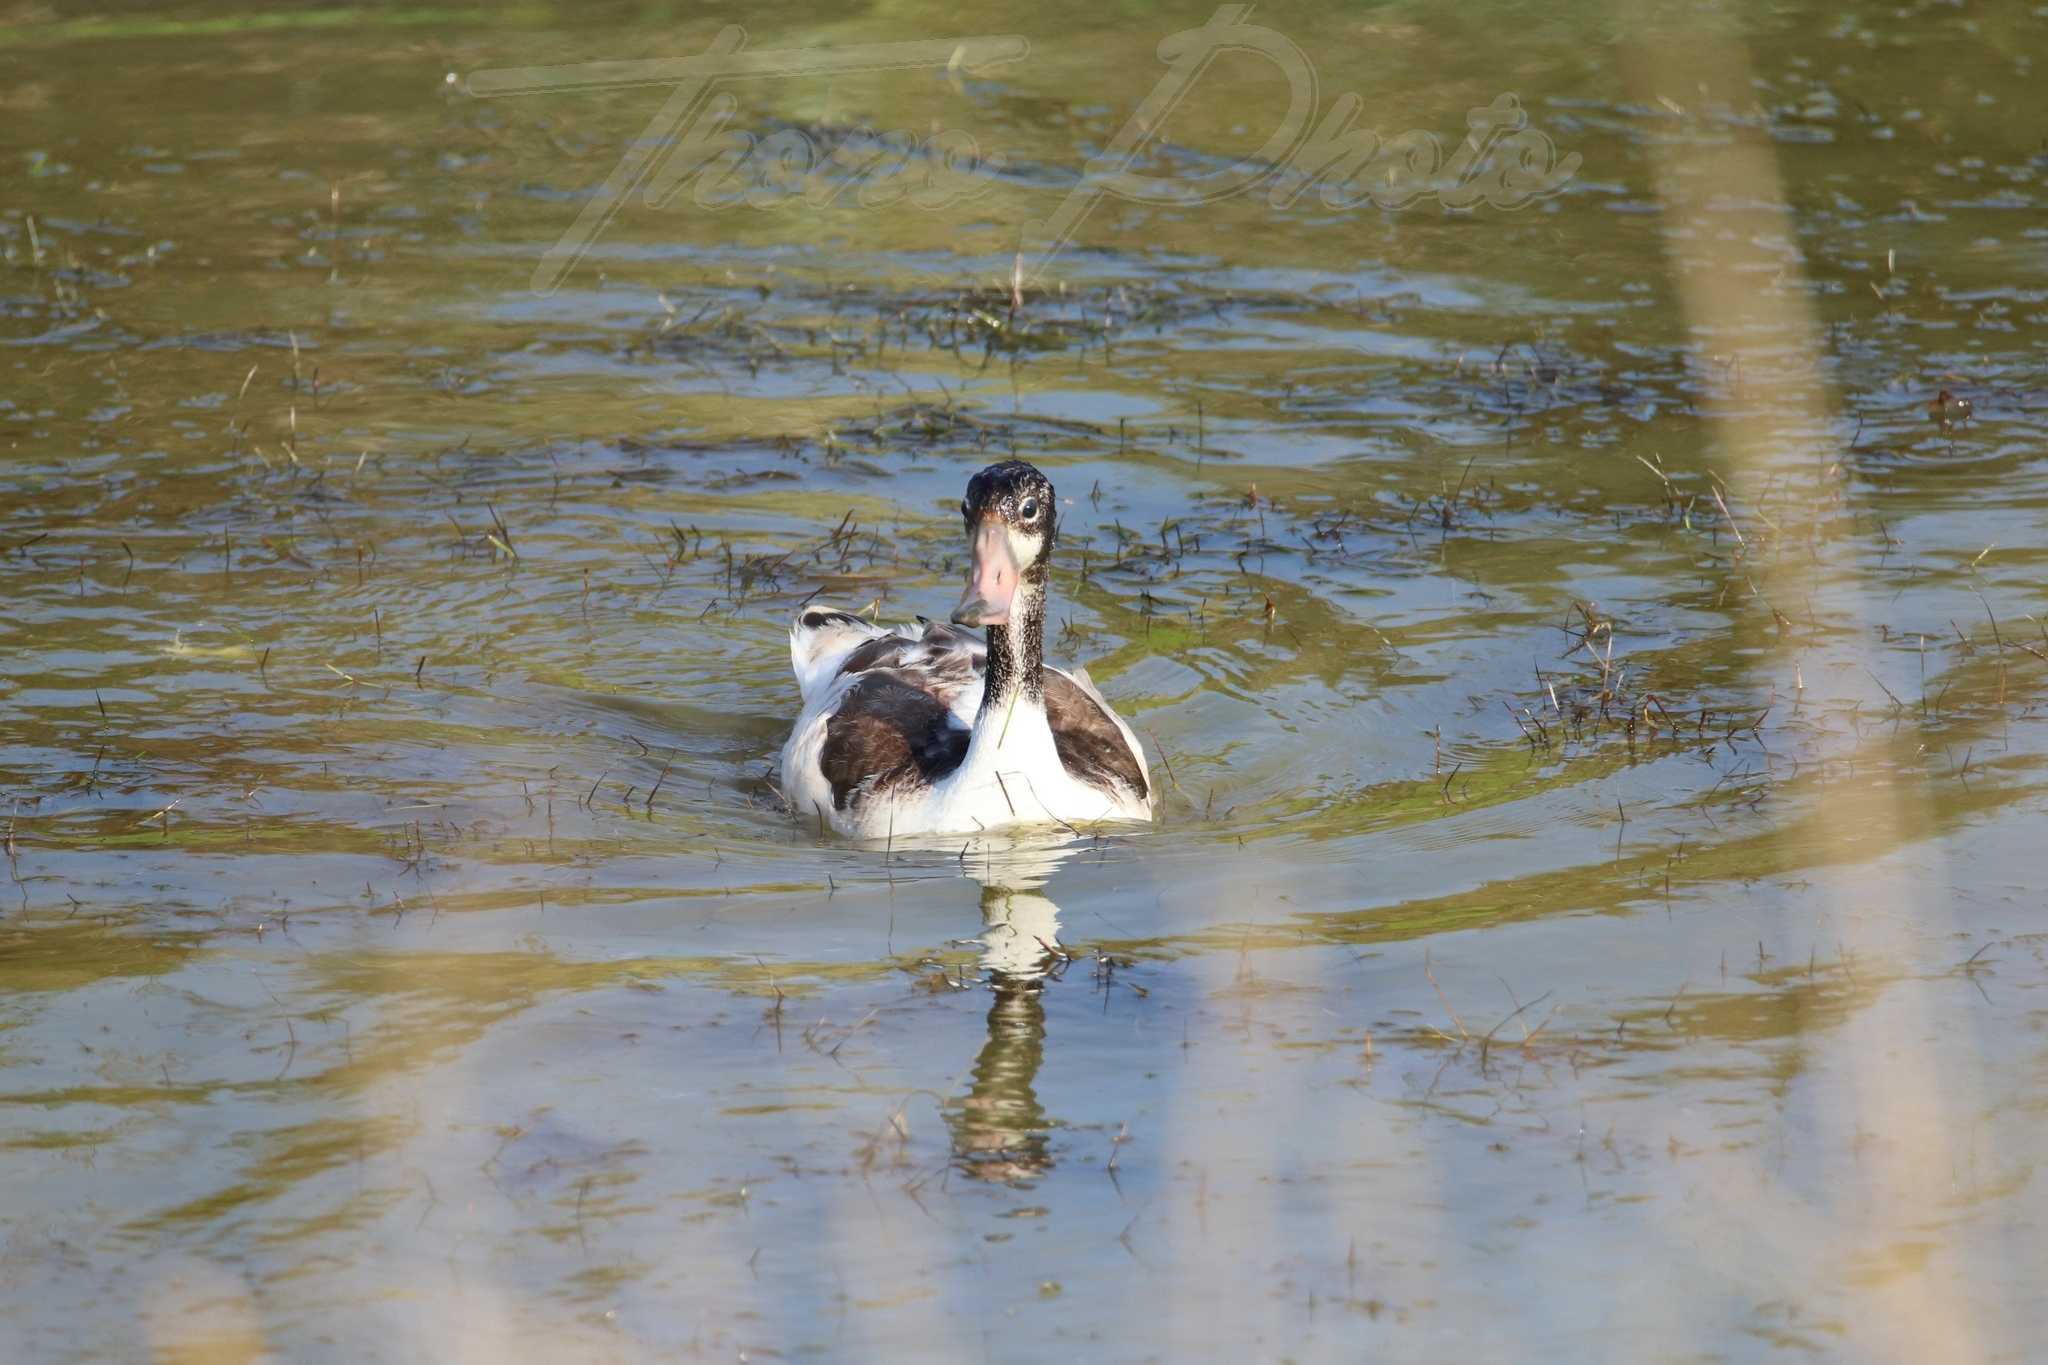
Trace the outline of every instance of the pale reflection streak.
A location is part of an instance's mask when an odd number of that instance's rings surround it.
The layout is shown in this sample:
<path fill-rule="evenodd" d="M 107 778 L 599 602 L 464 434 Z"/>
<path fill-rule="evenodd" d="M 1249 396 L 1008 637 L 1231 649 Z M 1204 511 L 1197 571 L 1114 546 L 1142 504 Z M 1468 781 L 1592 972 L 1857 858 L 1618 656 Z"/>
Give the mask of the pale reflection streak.
<path fill-rule="evenodd" d="M 1672 112 L 1645 141 L 1665 222 L 1667 259 L 1700 365 L 1733 355 L 1741 391 L 1705 415 L 1737 487 L 1757 486 L 1792 460 L 1810 465 L 1818 442 L 1832 461 L 1845 458 L 1821 375 L 1825 349 L 1805 290 L 1797 224 L 1787 203 L 1773 145 L 1763 130 L 1732 114 L 1753 102 L 1753 68 L 1745 44 L 1676 26 L 1644 37 L 1623 63 L 1640 104 Z M 1854 1172 L 1816 1198 L 1790 1185 L 1753 1154 L 1723 1151 L 1708 1158 L 1728 1166 L 1711 1185 L 1739 1218 L 1775 1253 L 1776 1266 L 1751 1263 L 1755 1241 L 1723 1241 L 1713 1271 L 1768 1298 L 1794 1271 L 1844 1261 L 1946 1220 L 1944 1201 L 1954 1161 L 1948 1124 L 1982 1109 L 1977 1075 L 1950 1070 L 1937 1076 L 1928 1040 L 1935 1019 L 1927 983 L 1906 975 L 1891 985 L 1887 1001 L 1850 1013 L 1831 1052 L 1846 1059 L 1854 1101 L 1847 1107 L 1777 1118 L 1827 1153 L 1858 1152 L 1856 1161 L 1827 1167 Z M 1940 846 L 1930 842 L 1922 855 L 1936 869 L 1917 884 L 1888 879 L 1877 897 L 1852 862 L 1818 861 L 1809 875 L 1825 889 L 1848 951 L 1873 964 L 1911 960 L 1909 934 L 1938 935 L 1951 915 Z M 1900 1358 L 1933 1361 L 1979 1359 L 1980 1341 L 2004 1338 L 1998 1324 L 1979 1322 L 1954 1283 L 1927 1273 L 1896 1278 L 1868 1300 L 1884 1320 L 1872 1335 L 1896 1343 Z M 1829 643 L 1829 657 L 1876 676 L 1875 627 L 1863 577 L 1855 563 L 1787 558 L 1759 554 L 1748 567 L 1760 594 L 1811 602 L 1809 613 L 1855 626 Z M 1882 848 L 1902 845 L 1921 821 L 1925 791 L 1905 784 L 1876 782 L 1821 800 L 1816 811 L 1837 843 L 1874 839 Z M 1683 1307 L 1673 1306 L 1664 1349 L 1708 1349 L 1716 1323 L 1682 1321 Z M 1674 1227 L 1670 1245 L 1715 1261 L 1713 1246 Z M 1776 671 L 1792 678 L 1801 645 L 1781 636 Z M 1892 1139 L 1864 1150 L 1858 1135 L 1876 1130 Z"/>

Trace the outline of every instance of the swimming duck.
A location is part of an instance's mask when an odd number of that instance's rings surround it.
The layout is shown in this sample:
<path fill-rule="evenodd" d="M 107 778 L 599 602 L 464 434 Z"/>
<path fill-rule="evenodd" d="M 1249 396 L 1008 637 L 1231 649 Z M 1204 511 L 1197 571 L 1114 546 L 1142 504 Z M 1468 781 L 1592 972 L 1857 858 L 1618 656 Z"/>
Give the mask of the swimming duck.
<path fill-rule="evenodd" d="M 970 553 L 965 590 L 947 625 L 927 622 L 884 629 L 843 611 L 817 607 L 801 610 L 791 627 L 789 646 L 804 708 L 781 755 L 782 790 L 800 817 L 860 839 L 1037 824 L 1075 826 L 1109 820 L 1151 820 L 1153 797 L 1144 756 L 1129 726 L 1117 716 L 1083 670 L 1066 671 L 1043 664 L 1043 637 L 1057 514 L 1053 484 L 1031 464 L 1014 460 L 986 467 L 970 480 L 962 506 Z M 985 627 L 986 643 L 960 628 Z"/>

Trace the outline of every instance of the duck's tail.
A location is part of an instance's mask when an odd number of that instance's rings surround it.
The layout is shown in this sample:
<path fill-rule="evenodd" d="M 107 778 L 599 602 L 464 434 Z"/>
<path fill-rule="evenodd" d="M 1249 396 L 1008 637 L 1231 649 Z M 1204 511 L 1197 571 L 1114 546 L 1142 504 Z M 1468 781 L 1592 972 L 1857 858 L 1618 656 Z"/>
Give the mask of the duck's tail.
<path fill-rule="evenodd" d="M 793 620 L 790 631 L 791 663 L 804 701 L 807 705 L 838 675 L 848 655 L 863 643 L 893 633 L 888 629 L 841 610 L 815 606 L 804 608 Z"/>

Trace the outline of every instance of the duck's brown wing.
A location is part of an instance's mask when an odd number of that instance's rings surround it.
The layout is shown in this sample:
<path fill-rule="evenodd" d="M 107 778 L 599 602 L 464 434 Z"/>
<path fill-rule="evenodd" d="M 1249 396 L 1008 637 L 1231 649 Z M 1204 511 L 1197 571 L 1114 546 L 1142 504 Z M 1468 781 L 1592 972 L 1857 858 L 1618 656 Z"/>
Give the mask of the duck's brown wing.
<path fill-rule="evenodd" d="M 822 774 L 830 786 L 835 807 L 844 810 L 854 801 L 916 785 L 929 786 L 953 772 L 964 759 L 985 672 L 986 651 L 982 642 L 948 626 L 924 622 L 920 635 L 892 634 L 868 640 L 848 653 L 838 672 L 855 680 L 826 724 L 826 734 L 820 755 Z"/>
<path fill-rule="evenodd" d="M 928 786 L 955 771 L 966 755 L 971 731 L 959 725 L 951 704 L 925 681 L 902 669 L 870 668 L 848 691 L 827 722 L 819 769 L 830 787 L 835 809 L 844 810 L 855 801 L 917 785 Z"/>
<path fill-rule="evenodd" d="M 1142 802 L 1150 795 L 1143 761 L 1107 709 L 1084 687 L 1061 672 L 1048 668 L 1044 674 L 1045 704 L 1057 754 L 1070 776 L 1114 794 L 1126 793 Z"/>

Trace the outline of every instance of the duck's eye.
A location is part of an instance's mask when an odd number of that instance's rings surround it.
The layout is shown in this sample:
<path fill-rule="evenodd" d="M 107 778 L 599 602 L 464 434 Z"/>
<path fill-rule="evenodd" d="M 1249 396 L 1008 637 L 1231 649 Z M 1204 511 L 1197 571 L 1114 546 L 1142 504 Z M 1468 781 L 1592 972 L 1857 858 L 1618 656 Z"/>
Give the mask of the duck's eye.
<path fill-rule="evenodd" d="M 1035 519 L 1039 511 L 1039 502 L 1034 498 L 1026 498 L 1019 507 L 1019 514 L 1022 519 L 1028 521 Z"/>

